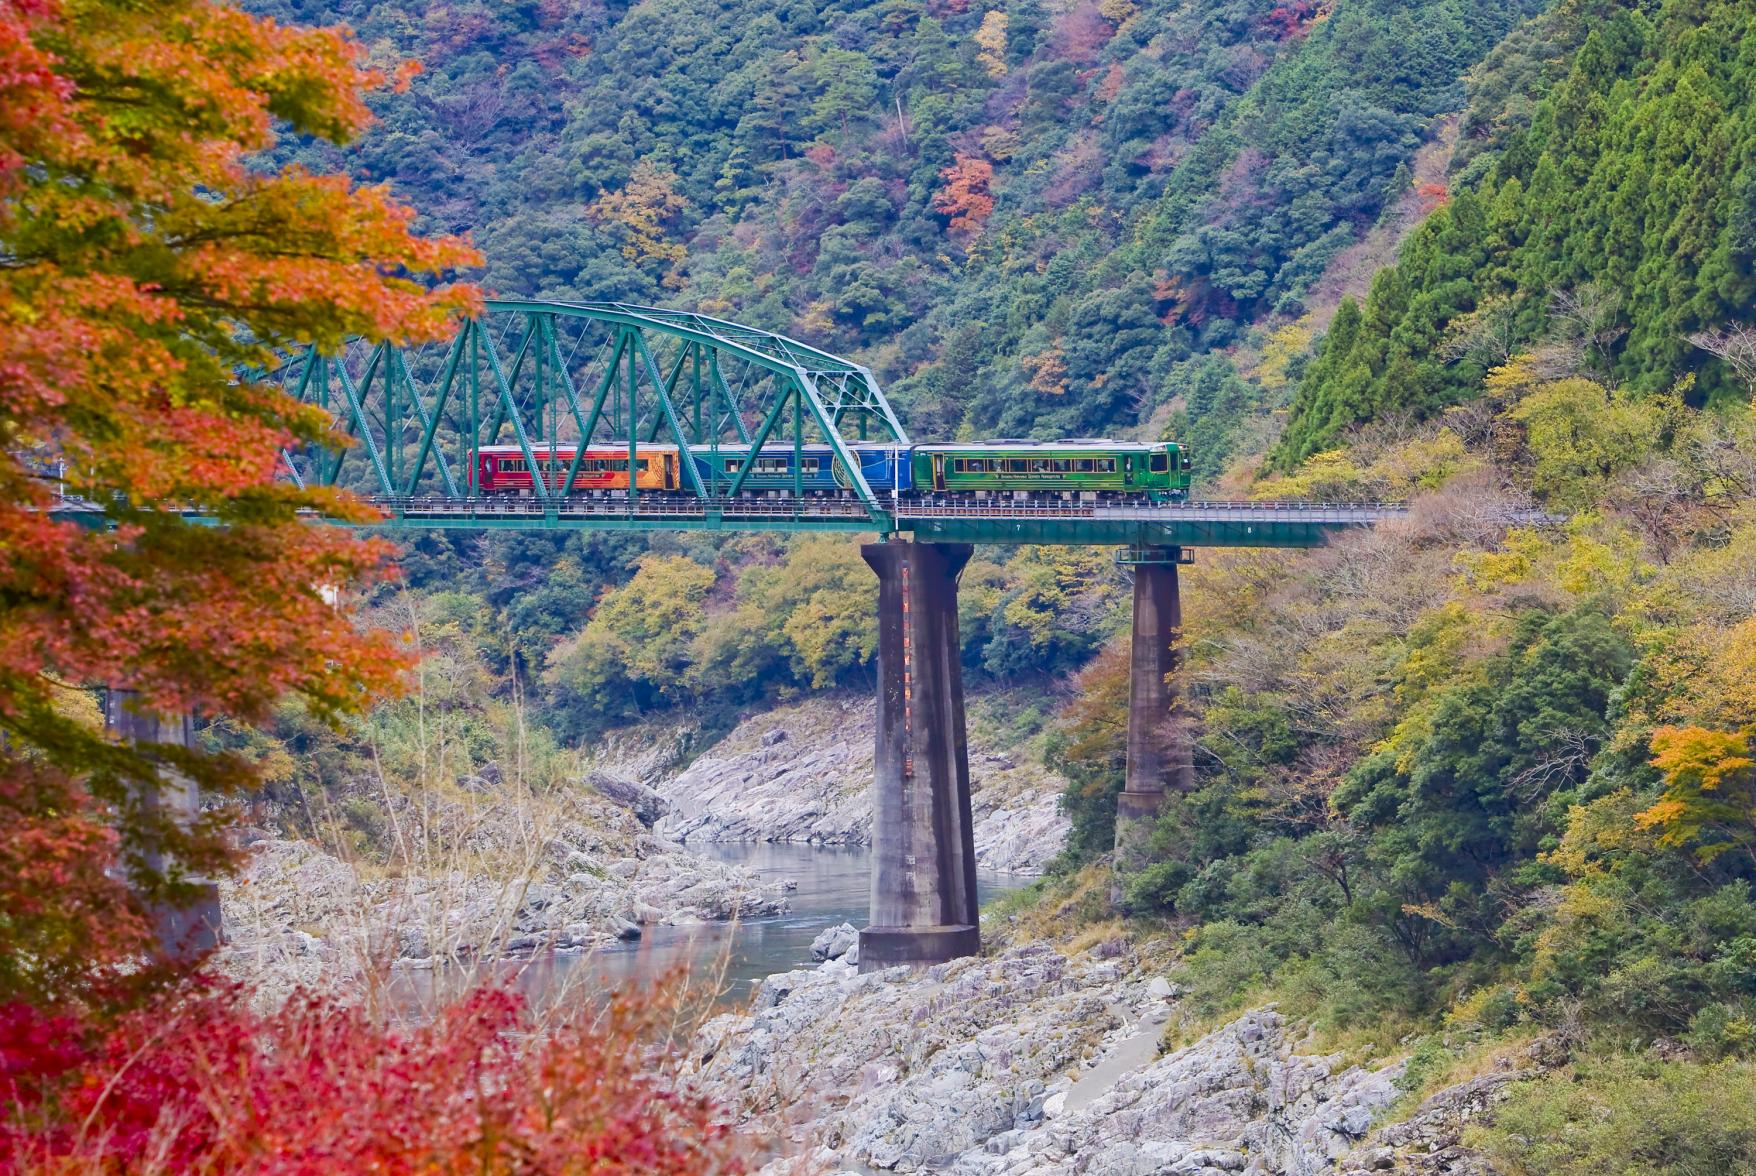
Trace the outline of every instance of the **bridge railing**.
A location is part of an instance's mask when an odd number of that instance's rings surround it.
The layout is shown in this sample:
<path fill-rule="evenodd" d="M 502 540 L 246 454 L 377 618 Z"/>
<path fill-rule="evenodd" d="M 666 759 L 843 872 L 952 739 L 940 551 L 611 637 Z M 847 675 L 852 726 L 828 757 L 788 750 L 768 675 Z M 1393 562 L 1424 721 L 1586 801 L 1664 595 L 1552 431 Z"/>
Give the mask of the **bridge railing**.
<path fill-rule="evenodd" d="M 513 518 L 553 516 L 652 519 L 701 519 L 717 516 L 745 518 L 831 518 L 872 521 L 869 509 L 858 500 L 728 497 L 699 498 L 683 495 L 647 494 L 637 495 L 632 502 L 625 498 L 572 495 L 544 500 L 511 495 L 451 497 L 447 495 L 366 497 L 366 501 L 389 514 L 410 517 L 437 516 L 507 517 Z"/>
<path fill-rule="evenodd" d="M 1074 517 L 1112 511 L 1176 513 L 1208 511 L 1245 512 L 1274 512 L 1297 511 L 1330 513 L 1357 512 L 1377 517 L 1407 511 L 1405 502 L 1364 502 L 1342 503 L 1293 501 L 1244 501 L 1190 500 L 1163 502 L 1140 502 L 1124 500 L 1102 500 L 1094 502 L 1020 502 L 994 499 L 926 498 L 904 500 L 895 507 L 899 517 L 1011 517 L 1040 515 L 1058 517 Z"/>
<path fill-rule="evenodd" d="M 421 518 L 663 520 L 857 520 L 873 525 L 920 520 L 1020 520 L 1260 518 L 1335 523 L 1373 523 L 1405 512 L 1405 503 L 1221 502 L 1038 502 L 936 498 L 889 500 L 885 517 L 874 518 L 866 504 L 854 499 L 823 497 L 798 499 L 787 496 L 694 497 L 689 495 L 648 493 L 629 498 L 616 495 L 557 495 L 546 498 L 514 495 L 449 496 L 445 495 L 376 496 L 367 500 L 391 516 L 417 520 Z"/>

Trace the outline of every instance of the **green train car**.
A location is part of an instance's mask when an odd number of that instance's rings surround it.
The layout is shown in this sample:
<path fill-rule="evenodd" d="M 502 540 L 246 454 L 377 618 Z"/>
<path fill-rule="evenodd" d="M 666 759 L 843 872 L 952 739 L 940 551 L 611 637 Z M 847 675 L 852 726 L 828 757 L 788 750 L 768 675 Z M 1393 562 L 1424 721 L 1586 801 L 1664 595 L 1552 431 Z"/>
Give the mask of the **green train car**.
<path fill-rule="evenodd" d="M 1045 442 L 1003 440 L 957 444 L 915 446 L 912 451 L 912 490 L 917 494 L 949 493 L 1073 497 L 1143 496 L 1152 502 L 1187 499 L 1191 482 L 1188 450 L 1174 442 L 1151 443 L 1096 440 Z"/>

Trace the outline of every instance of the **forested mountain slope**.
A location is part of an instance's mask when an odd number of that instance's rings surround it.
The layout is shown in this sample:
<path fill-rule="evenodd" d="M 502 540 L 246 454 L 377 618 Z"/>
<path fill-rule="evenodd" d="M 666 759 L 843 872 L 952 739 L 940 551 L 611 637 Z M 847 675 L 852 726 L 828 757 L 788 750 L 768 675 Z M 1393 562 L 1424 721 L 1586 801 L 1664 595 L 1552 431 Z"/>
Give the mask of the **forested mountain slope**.
<path fill-rule="evenodd" d="M 1487 370 L 1542 339 L 1541 361 L 1551 372 L 1587 371 L 1650 397 L 1694 374 L 1690 400 L 1750 394 L 1733 366 L 1713 361 L 1689 336 L 1750 320 L 1756 288 L 1756 10 L 1741 2 L 1600 3 L 1567 0 L 1530 36 L 1493 63 L 1506 74 L 1533 67 L 1556 40 L 1584 42 L 1528 127 L 1513 128 L 1479 164 L 1480 182 L 1466 185 L 1410 239 L 1399 263 L 1379 276 L 1364 307 L 1344 306 L 1298 392 L 1279 458 L 1292 463 L 1329 444 L 1349 425 L 1401 409 L 1427 412 L 1474 394 Z"/>
<path fill-rule="evenodd" d="M 1746 3 L 1564 3 L 1506 40 L 1478 72 L 1449 203 L 1413 235 L 1362 306 L 1344 304 L 1304 374 L 1275 475 L 1255 482 L 1261 496 L 1412 497 L 1409 522 L 1343 538 L 1322 553 L 1204 552 L 1188 574 L 1185 633 L 1197 742 L 1195 789 L 1169 799 L 1125 906 L 1182 934 L 1186 1009 L 1214 1018 L 1269 999 L 1343 1043 L 1410 1056 L 1410 1092 L 1524 1067 L 1494 1125 L 1467 1132 L 1493 1166 L 1437 1169 L 1529 1173 L 1756 1171 L 1756 1117 L 1718 1102 L 1717 1090 L 1748 1087 L 1756 1030 L 1756 459 L 1752 103 L 1754 13 Z M 1086 671 L 1084 697 L 1063 715 L 1058 750 L 1076 830 L 1069 856 L 1097 862 L 1111 847 L 1126 664 L 1112 651 Z M 1536 502 L 1566 521 L 1521 527 L 1512 511 Z M 1057 914 L 1081 909 L 1064 890 Z"/>
<path fill-rule="evenodd" d="M 1101 2 L 848 0 L 828 5 L 658 0 L 632 5 L 256 2 L 254 7 L 294 21 L 347 21 L 385 62 L 412 56 L 426 67 L 408 92 L 381 100 L 382 125 L 352 151 L 323 161 L 389 181 L 437 227 L 470 231 L 488 257 L 487 286 L 502 293 L 670 302 L 722 314 L 857 354 L 879 370 L 917 433 L 1096 434 L 1127 429 L 1194 387 L 1192 358 L 1237 340 L 1241 327 L 1273 311 L 1296 312 L 1306 288 L 1408 181 L 1407 162 L 1435 115 L 1463 106 L 1461 76 L 1536 4 L 1463 0 L 1105 0 Z M 1243 406 L 1200 404 L 1191 408 L 1235 415 Z"/>

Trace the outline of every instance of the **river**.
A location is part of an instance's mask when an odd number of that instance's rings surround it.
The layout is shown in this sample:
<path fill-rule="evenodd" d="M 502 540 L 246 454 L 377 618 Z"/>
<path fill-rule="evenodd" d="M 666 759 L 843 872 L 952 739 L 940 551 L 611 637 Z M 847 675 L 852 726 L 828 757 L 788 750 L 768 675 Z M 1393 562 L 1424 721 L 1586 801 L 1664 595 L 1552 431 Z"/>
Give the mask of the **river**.
<path fill-rule="evenodd" d="M 791 910 L 787 915 L 728 923 L 704 923 L 686 927 L 647 926 L 640 941 L 583 954 L 556 954 L 530 964 L 521 983 L 528 990 L 581 986 L 600 991 L 641 984 L 679 968 L 688 967 L 693 977 L 704 982 L 720 972 L 718 999 L 723 1003 L 742 1003 L 766 975 L 814 965 L 809 946 L 822 929 L 845 922 L 864 927 L 869 911 L 870 851 L 866 848 L 764 843 L 706 844 L 688 847 L 702 855 L 748 867 L 768 881 L 795 881 L 797 887 L 788 893 Z M 996 894 L 1028 884 L 1032 878 L 978 870 L 978 895 L 984 903 Z"/>

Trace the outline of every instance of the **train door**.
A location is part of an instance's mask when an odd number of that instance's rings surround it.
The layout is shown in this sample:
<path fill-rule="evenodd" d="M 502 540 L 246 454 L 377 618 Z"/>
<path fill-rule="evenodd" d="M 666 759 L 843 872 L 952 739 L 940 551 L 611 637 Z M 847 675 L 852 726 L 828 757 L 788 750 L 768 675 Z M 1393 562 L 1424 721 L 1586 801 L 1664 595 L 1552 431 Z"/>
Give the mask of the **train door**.
<path fill-rule="evenodd" d="M 944 454 L 932 454 L 932 462 L 933 484 L 936 491 L 945 491 L 944 466 Z"/>
<path fill-rule="evenodd" d="M 1134 480 L 1133 475 L 1134 469 L 1132 455 L 1125 455 L 1123 459 L 1123 480 L 1125 486 L 1131 486 Z"/>

